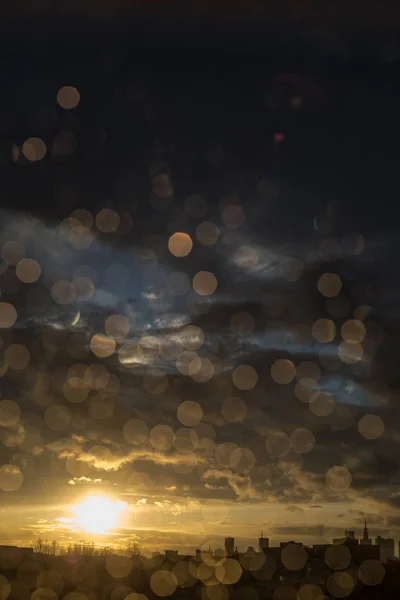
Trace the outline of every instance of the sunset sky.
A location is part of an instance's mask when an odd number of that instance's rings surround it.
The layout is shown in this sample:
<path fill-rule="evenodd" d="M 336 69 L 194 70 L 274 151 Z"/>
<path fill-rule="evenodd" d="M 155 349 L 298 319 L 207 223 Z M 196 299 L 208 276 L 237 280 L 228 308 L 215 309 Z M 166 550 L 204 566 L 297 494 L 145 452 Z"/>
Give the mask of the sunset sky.
<path fill-rule="evenodd" d="M 339 34 L 322 29 L 279 43 L 270 40 L 241 55 L 234 44 L 224 49 L 191 48 L 188 56 L 172 43 L 167 52 L 112 37 L 112 43 L 77 41 L 74 49 L 50 49 L 39 35 L 18 45 L 5 73 L 7 84 L 0 100 L 1 291 L 0 544 L 30 545 L 40 537 L 65 543 L 82 540 L 117 546 L 136 541 L 146 551 L 173 548 L 189 551 L 232 535 L 241 549 L 256 544 L 261 529 L 273 544 L 285 540 L 327 543 L 351 527 L 360 535 L 366 517 L 371 535 L 400 535 L 398 368 L 399 285 L 398 242 L 398 90 L 393 88 L 392 69 L 400 59 L 400 47 L 390 38 L 378 38 L 364 55 Z"/>

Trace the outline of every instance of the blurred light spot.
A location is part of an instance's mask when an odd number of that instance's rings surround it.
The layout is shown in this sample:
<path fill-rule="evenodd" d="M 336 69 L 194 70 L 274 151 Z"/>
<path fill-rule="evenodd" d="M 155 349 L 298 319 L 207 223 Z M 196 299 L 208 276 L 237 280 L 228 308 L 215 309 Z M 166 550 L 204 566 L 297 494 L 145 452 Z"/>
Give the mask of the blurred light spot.
<path fill-rule="evenodd" d="M 6 492 L 12 492 L 17 490 L 21 487 L 24 478 L 22 473 L 19 467 L 15 465 L 9 464 L 4 464 L 0 469 L 0 489 Z"/>
<path fill-rule="evenodd" d="M 230 467 L 234 470 L 239 473 L 249 473 L 254 467 L 256 463 L 256 460 L 253 453 L 250 449 L 246 448 L 236 448 L 232 453 L 230 459 Z"/>
<path fill-rule="evenodd" d="M 193 452 L 197 448 L 199 444 L 199 439 L 197 434 L 194 429 L 186 428 L 180 428 L 175 432 L 174 443 L 175 448 L 182 454 L 189 454 Z"/>
<path fill-rule="evenodd" d="M 147 596 L 143 594 L 134 592 L 125 597 L 124 600 L 148 600 Z"/>
<path fill-rule="evenodd" d="M 37 587 L 33 592 L 31 596 L 31 600 L 57 600 L 57 595 L 55 591 L 47 587 Z M 66 595 L 73 595 L 73 593 L 69 594 Z"/>
<path fill-rule="evenodd" d="M 273 600 L 297 600 L 297 589 L 288 585 L 284 585 L 275 589 L 273 595 Z"/>
<path fill-rule="evenodd" d="M 204 383 L 210 380 L 214 376 L 215 370 L 214 366 L 212 362 L 209 358 L 201 358 L 199 357 L 192 361 L 189 367 L 189 374 L 195 382 L 200 383 Z M 193 365 L 194 367 L 193 372 L 192 371 Z"/>
<path fill-rule="evenodd" d="M 101 334 L 96 334 L 91 338 L 90 345 L 91 351 L 100 358 L 108 357 L 112 355 L 116 347 L 116 343 L 114 339 L 105 336 Z"/>
<path fill-rule="evenodd" d="M 210 246 L 214 245 L 218 242 L 220 235 L 220 231 L 214 223 L 210 222 L 204 221 L 197 226 L 196 231 L 196 238 L 202 245 L 206 246 Z"/>
<path fill-rule="evenodd" d="M 120 218 L 117 212 L 110 208 L 104 208 L 97 213 L 96 218 L 96 225 L 98 229 L 104 233 L 110 233 L 115 232 L 118 228 L 120 224 Z"/>
<path fill-rule="evenodd" d="M 30 354 L 28 350 L 24 345 L 16 344 L 11 344 L 5 351 L 4 355 L 4 359 L 7 364 L 9 368 L 16 370 L 21 370 L 25 369 L 28 365 L 30 361 Z"/>
<path fill-rule="evenodd" d="M 328 470 L 325 476 L 326 483 L 329 488 L 336 492 L 344 492 L 350 487 L 352 478 L 350 472 L 346 467 L 340 466 L 334 466 Z"/>
<path fill-rule="evenodd" d="M 281 457 L 285 455 L 289 452 L 290 448 L 290 442 L 289 438 L 286 433 L 280 432 L 273 432 L 267 437 L 266 444 L 266 449 L 272 456 L 277 457 Z"/>
<path fill-rule="evenodd" d="M 358 573 L 360 579 L 365 585 L 372 586 L 376 586 L 380 584 L 383 580 L 385 576 L 385 567 L 380 561 L 372 559 L 364 560 L 359 568 Z"/>
<path fill-rule="evenodd" d="M 232 375 L 232 379 L 234 384 L 238 389 L 243 390 L 249 390 L 255 387 L 257 383 L 258 379 L 258 375 L 256 370 L 252 366 L 248 365 L 240 365 L 235 368 Z"/>
<path fill-rule="evenodd" d="M 360 420 L 358 424 L 358 429 L 363 437 L 370 440 L 379 438 L 384 432 L 385 427 L 383 421 L 378 415 L 368 414 L 363 416 Z"/>
<path fill-rule="evenodd" d="M 318 283 L 318 289 L 321 294 L 326 297 L 330 298 L 338 295 L 342 288 L 342 283 L 341 279 L 337 274 L 333 273 L 325 273 L 319 278 Z"/>
<path fill-rule="evenodd" d="M 131 558 L 127 556 L 110 555 L 106 557 L 106 564 L 105 564 L 107 572 L 114 578 L 119 579 L 123 578 L 128 577 L 131 572 L 133 568 L 133 562 Z"/>
<path fill-rule="evenodd" d="M 206 271 L 200 271 L 194 276 L 193 281 L 193 289 L 200 295 L 210 295 L 214 293 L 217 288 L 218 284 L 217 279 L 213 273 Z"/>
<path fill-rule="evenodd" d="M 290 440 L 290 444 L 293 449 L 296 453 L 304 454 L 312 451 L 315 446 L 315 438 L 313 433 L 307 429 L 303 428 L 298 428 L 291 433 Z"/>
<path fill-rule="evenodd" d="M 176 367 L 182 375 L 193 375 L 200 369 L 201 365 L 201 361 L 199 356 L 194 352 L 187 350 L 183 351 L 185 352 L 181 352 L 176 360 Z"/>
<path fill-rule="evenodd" d="M 87 386 L 89 388 L 93 390 L 99 390 L 105 388 L 109 382 L 110 378 L 110 374 L 104 365 L 94 364 L 87 367 L 84 371 L 84 382 Z"/>
<path fill-rule="evenodd" d="M 206 423 L 201 423 L 195 427 L 196 433 L 198 434 L 200 442 L 199 443 L 199 447 L 202 449 L 211 450 L 214 446 L 214 442 L 216 438 L 216 434 L 214 428 L 210 425 Z"/>
<path fill-rule="evenodd" d="M 185 560 L 180 560 L 172 566 L 172 571 L 177 579 L 179 586 L 185 588 L 193 586 L 197 582 L 197 577 L 192 574 L 189 567 L 189 561 Z"/>
<path fill-rule="evenodd" d="M 237 560 L 232 558 L 226 558 L 222 564 L 216 566 L 215 573 L 216 576 L 219 581 L 224 584 L 231 585 L 235 584 L 240 578 L 242 574 L 242 568 Z"/>
<path fill-rule="evenodd" d="M 204 342 L 205 336 L 203 331 L 200 327 L 189 325 L 182 329 L 179 335 L 179 340 L 183 347 L 187 350 L 196 350 L 200 348 Z"/>
<path fill-rule="evenodd" d="M 325 600 L 325 596 L 322 590 L 319 586 L 310 583 L 304 583 L 300 588 L 297 595 L 297 600 Z"/>
<path fill-rule="evenodd" d="M 43 159 L 46 153 L 46 145 L 42 139 L 35 137 L 31 137 L 24 142 L 22 149 L 24 155 L 29 161 L 34 162 L 39 161 Z"/>
<path fill-rule="evenodd" d="M 72 304 L 76 298 L 76 289 L 73 283 L 66 280 L 57 280 L 52 286 L 51 290 L 51 294 L 55 302 L 61 305 Z"/>
<path fill-rule="evenodd" d="M 190 254 L 193 247 L 193 243 L 191 238 L 188 234 L 181 232 L 177 232 L 170 237 L 168 243 L 168 248 L 172 255 L 176 257 L 184 257 Z"/>
<path fill-rule="evenodd" d="M 239 205 L 227 205 L 222 211 L 221 216 L 222 220 L 226 227 L 233 229 L 238 228 L 245 222 L 246 217 L 242 207 Z"/>
<path fill-rule="evenodd" d="M 233 443 L 227 442 L 218 445 L 215 451 L 215 459 L 219 465 L 225 468 L 229 468 L 231 465 L 231 460 L 233 452 L 239 447 Z"/>
<path fill-rule="evenodd" d="M 341 328 L 341 333 L 342 337 L 347 343 L 352 344 L 358 344 L 363 341 L 366 334 L 366 329 L 362 321 L 354 320 L 351 319 L 346 321 Z"/>
<path fill-rule="evenodd" d="M 150 432 L 149 439 L 151 445 L 158 450 L 166 450 L 172 447 L 174 440 L 174 433 L 171 427 L 164 425 L 157 425 L 152 428 Z"/>
<path fill-rule="evenodd" d="M 78 91 L 75 87 L 69 86 L 64 86 L 58 90 L 57 95 L 57 101 L 60 106 L 65 109 L 69 110 L 75 108 L 79 104 L 80 100 L 80 95 Z"/>
<path fill-rule="evenodd" d="M 311 396 L 309 400 L 309 405 L 311 412 L 317 416 L 322 417 L 330 415 L 333 411 L 335 406 L 335 401 L 331 394 L 327 392 L 322 392 L 318 391 Z"/>
<path fill-rule="evenodd" d="M 39 263 L 35 259 L 25 258 L 19 261 L 16 267 L 16 274 L 19 279 L 24 283 L 33 283 L 39 279 L 41 272 L 41 268 Z"/>
<path fill-rule="evenodd" d="M 164 570 L 158 570 L 153 573 L 150 578 L 150 586 L 153 593 L 160 597 L 164 597 L 172 595 L 175 591 L 177 587 L 178 583 L 176 578 L 172 571 Z"/>
<path fill-rule="evenodd" d="M 118 314 L 115 314 L 108 316 L 105 322 L 105 330 L 107 334 L 111 337 L 118 338 L 122 338 L 127 336 L 129 332 L 130 328 L 130 322 L 128 318 L 122 315 Z"/>
<path fill-rule="evenodd" d="M 56 571 L 49 570 L 45 570 L 40 572 L 37 578 L 36 583 L 36 588 L 46 588 L 53 592 L 57 598 L 57 594 L 61 593 L 64 587 L 64 581 L 60 574 Z"/>
<path fill-rule="evenodd" d="M 215 524 L 225 519 L 228 514 L 228 507 L 224 501 L 216 499 L 207 499 L 201 507 L 201 512 L 204 520 L 208 523 Z M 206 565 L 213 567 L 217 564 L 220 564 L 225 558 L 224 554 L 222 554 L 215 552 L 215 557 L 207 550 L 213 540 L 207 540 L 201 546 L 201 558 Z M 217 540 L 214 540 L 214 544 L 217 545 Z"/>
<path fill-rule="evenodd" d="M 17 317 L 17 312 L 15 308 L 12 304 L 5 302 L 0 302 L 0 328 L 3 329 L 12 327 L 16 321 Z"/>
<path fill-rule="evenodd" d="M 19 160 L 21 155 L 20 153 L 20 149 L 17 144 L 13 144 L 12 147 L 11 153 L 11 157 L 13 162 L 18 163 Z"/>
<path fill-rule="evenodd" d="M 10 265 L 15 266 L 19 262 L 25 257 L 25 248 L 21 243 L 13 241 L 8 241 L 3 244 L 1 251 L 1 257 L 4 261 L 6 263 Z"/>
<path fill-rule="evenodd" d="M 312 335 L 315 340 L 321 343 L 329 343 L 333 341 L 336 335 L 336 327 L 334 322 L 329 319 L 322 318 L 315 321 L 312 326 Z"/>
<path fill-rule="evenodd" d="M 296 368 L 292 361 L 285 359 L 277 359 L 273 364 L 270 371 L 272 379 L 279 384 L 288 384 L 294 380 L 296 373 Z"/>
<path fill-rule="evenodd" d="M 192 401 L 187 400 L 181 403 L 177 410 L 177 417 L 180 422 L 187 427 L 199 425 L 203 416 L 203 411 L 199 403 Z"/>
<path fill-rule="evenodd" d="M 223 402 L 221 408 L 221 412 L 223 416 L 227 421 L 232 422 L 241 422 L 246 416 L 247 410 L 246 405 L 242 399 L 237 397 L 227 397 Z"/>
<path fill-rule="evenodd" d="M 71 366 L 68 370 L 66 375 L 66 379 L 71 386 L 78 389 L 83 389 L 87 387 L 87 380 L 85 380 L 85 373 L 87 369 L 86 364 L 80 364 L 78 363 Z"/>
<path fill-rule="evenodd" d="M 325 552 L 324 558 L 326 563 L 331 569 L 335 570 L 339 570 L 346 569 L 349 565 L 352 557 L 349 549 L 347 545 L 343 544 L 335 544 L 328 547 Z"/>
<path fill-rule="evenodd" d="M 92 297 L 95 290 L 93 283 L 91 280 L 85 277 L 78 277 L 74 278 L 73 282 L 76 292 L 76 301 L 84 301 L 88 300 Z M 78 310 L 78 320 L 74 323 L 71 324 L 75 325 L 79 320 L 80 314 Z"/>
<path fill-rule="evenodd" d="M 70 217 L 74 219 L 77 219 L 82 225 L 88 229 L 92 227 L 94 220 L 92 215 L 90 211 L 85 209 L 79 208 L 78 208 L 71 213 Z"/>
<path fill-rule="evenodd" d="M 4 427 L 10 427 L 15 426 L 19 422 L 21 415 L 21 411 L 17 403 L 11 400 L 0 400 L 0 425 Z"/>
<path fill-rule="evenodd" d="M 349 596 L 353 591 L 355 584 L 353 578 L 349 572 L 343 571 L 338 571 L 333 573 L 328 577 L 327 582 L 327 589 L 330 594 L 335 598 L 344 598 Z"/>
<path fill-rule="evenodd" d="M 69 243 L 76 249 L 79 250 L 87 249 L 91 245 L 93 241 L 93 236 L 92 232 L 88 228 L 83 225 L 75 226 L 67 233 Z"/>
<path fill-rule="evenodd" d="M 283 133 L 281 132 L 275 132 L 273 135 L 273 139 L 275 143 L 282 143 L 285 139 L 285 137 Z"/>
<path fill-rule="evenodd" d="M 354 343 L 349 344 L 348 342 L 343 342 L 339 344 L 338 353 L 339 357 L 345 364 L 355 364 L 361 361 L 363 357 L 363 349 L 360 344 Z"/>

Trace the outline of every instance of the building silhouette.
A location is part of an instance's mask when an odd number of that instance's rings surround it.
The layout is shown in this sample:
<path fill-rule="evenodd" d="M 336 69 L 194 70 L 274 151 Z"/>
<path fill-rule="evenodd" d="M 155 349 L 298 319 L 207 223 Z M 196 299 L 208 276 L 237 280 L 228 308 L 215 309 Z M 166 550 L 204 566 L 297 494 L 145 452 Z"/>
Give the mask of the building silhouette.
<path fill-rule="evenodd" d="M 227 557 L 233 557 L 235 552 L 235 541 L 233 537 L 229 537 L 225 538 L 225 553 Z"/>
<path fill-rule="evenodd" d="M 366 519 L 365 520 L 364 528 L 363 532 L 363 536 L 360 541 L 360 544 L 364 546 L 368 546 L 372 545 L 372 540 L 369 536 Z"/>
<path fill-rule="evenodd" d="M 261 531 L 261 534 L 258 541 L 259 552 L 262 552 L 269 547 L 269 538 L 264 537 L 263 535 L 263 531 Z"/>
<path fill-rule="evenodd" d="M 393 560 L 395 557 L 395 543 L 393 538 L 385 538 L 381 536 L 377 536 L 375 539 L 375 544 L 379 546 L 380 550 L 380 559 L 382 563 L 386 563 L 390 560 Z"/>

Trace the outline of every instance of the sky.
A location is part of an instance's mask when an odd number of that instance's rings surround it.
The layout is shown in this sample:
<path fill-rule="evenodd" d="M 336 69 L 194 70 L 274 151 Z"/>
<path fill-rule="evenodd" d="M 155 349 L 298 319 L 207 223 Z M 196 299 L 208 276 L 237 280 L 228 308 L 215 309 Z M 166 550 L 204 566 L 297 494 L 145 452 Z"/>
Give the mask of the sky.
<path fill-rule="evenodd" d="M 360 534 L 366 517 L 371 535 L 400 536 L 398 371 L 399 281 L 398 250 L 398 70 L 400 49 L 390 32 L 354 42 L 327 23 L 279 36 L 266 26 L 265 39 L 251 40 L 246 28 L 231 37 L 220 22 L 213 44 L 195 40 L 188 48 L 184 34 L 137 41 L 129 38 L 129 28 L 82 36 L 84 21 L 52 30 L 58 19 L 41 7 L 43 20 L 35 35 L 23 38 L 24 22 L 18 14 L 4 44 L 15 38 L 2 57 L 5 86 L 0 102 L 0 257 L 1 394 L 0 405 L 0 543 L 30 545 L 40 537 L 67 543 L 83 540 L 114 546 L 137 542 L 145 550 L 190 550 L 234 536 L 240 548 L 256 544 L 261 531 L 275 544 L 287 539 L 326 544 L 350 527 Z M 76 507 L 92 496 L 106 498 L 119 517 L 94 534 Z M 72 45 L 56 44 L 58 34 Z"/>

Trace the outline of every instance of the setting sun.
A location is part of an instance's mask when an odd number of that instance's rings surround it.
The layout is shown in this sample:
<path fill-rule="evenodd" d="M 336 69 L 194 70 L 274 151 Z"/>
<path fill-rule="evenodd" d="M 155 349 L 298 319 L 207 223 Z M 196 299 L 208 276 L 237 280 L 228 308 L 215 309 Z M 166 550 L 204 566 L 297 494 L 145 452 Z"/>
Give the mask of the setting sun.
<path fill-rule="evenodd" d="M 104 496 L 90 496 L 74 507 L 74 512 L 79 526 L 85 531 L 89 533 L 100 534 L 115 528 L 118 524 L 119 515 L 126 509 L 127 503 L 113 500 Z"/>

